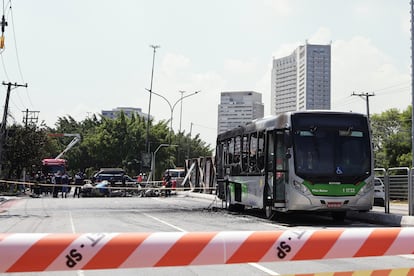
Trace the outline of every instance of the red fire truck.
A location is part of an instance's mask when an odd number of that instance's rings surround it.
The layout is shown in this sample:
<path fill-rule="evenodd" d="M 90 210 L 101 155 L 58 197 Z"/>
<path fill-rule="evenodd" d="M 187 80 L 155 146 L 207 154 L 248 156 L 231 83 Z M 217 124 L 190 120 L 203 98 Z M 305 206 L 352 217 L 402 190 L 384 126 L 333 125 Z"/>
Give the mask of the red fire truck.
<path fill-rule="evenodd" d="M 42 160 L 42 171 L 44 175 L 48 178 L 49 178 L 59 171 L 62 173 L 66 172 L 66 168 L 67 162 L 66 160 L 61 158 L 62 156 L 76 144 L 81 140 L 80 136 L 79 134 L 57 133 L 52 133 L 47 135 L 54 137 L 74 137 L 72 141 L 67 145 L 65 149 L 54 158 L 47 158 Z"/>

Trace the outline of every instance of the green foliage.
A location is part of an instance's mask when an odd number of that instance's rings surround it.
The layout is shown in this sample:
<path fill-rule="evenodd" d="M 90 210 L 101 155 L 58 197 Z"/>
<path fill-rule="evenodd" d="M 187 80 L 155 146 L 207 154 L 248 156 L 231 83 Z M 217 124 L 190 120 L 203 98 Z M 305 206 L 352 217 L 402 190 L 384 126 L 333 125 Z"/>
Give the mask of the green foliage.
<path fill-rule="evenodd" d="M 21 126 L 11 126 L 9 132 L 14 134 L 8 136 L 7 143 L 7 152 L 4 158 L 3 167 L 6 168 L 7 175 L 2 175 L 9 178 L 19 176 L 24 168 L 39 168 L 42 158 L 53 158 L 63 151 L 74 137 L 54 137 L 47 134 L 52 133 L 58 133 L 81 134 L 81 141 L 66 153 L 63 158 L 68 160 L 69 171 L 73 173 L 80 169 L 84 171 L 89 175 L 103 167 L 120 167 L 125 169 L 129 175 L 134 176 L 142 172 L 148 173 L 150 169 L 142 166 L 142 154 L 147 152 L 146 145 L 146 136 L 147 126 L 145 118 L 137 117 L 127 118 L 122 111 L 116 119 L 98 118 L 94 116 L 78 122 L 70 116 L 58 118 L 55 128 L 31 129 L 25 129 Z M 189 157 L 210 156 L 212 152 L 198 136 L 192 138 L 184 133 L 172 134 L 171 141 L 177 147 L 161 147 L 156 156 L 156 179 L 160 179 L 162 173 L 165 169 L 177 166 L 184 166 L 185 159 Z M 170 135 L 168 122 L 161 121 L 155 124 L 150 123 L 149 141 L 150 152 L 154 152 L 161 144 L 170 144 Z"/>
<path fill-rule="evenodd" d="M 382 167 L 386 168 L 393 167 L 411 167 L 412 161 L 411 146 L 411 119 L 412 109 L 410 105 L 407 109 L 401 112 L 396 109 L 390 109 L 380 114 L 376 114 L 371 117 L 371 123 L 375 157 L 375 167 Z"/>
<path fill-rule="evenodd" d="M 37 166 L 40 165 L 40 159 L 37 157 L 47 155 L 54 145 L 48 143 L 45 129 L 39 129 L 31 127 L 26 128 L 18 125 L 12 125 L 7 132 L 8 133 L 4 148 L 2 175 L 9 179 L 21 177 L 24 167 L 28 173 Z"/>

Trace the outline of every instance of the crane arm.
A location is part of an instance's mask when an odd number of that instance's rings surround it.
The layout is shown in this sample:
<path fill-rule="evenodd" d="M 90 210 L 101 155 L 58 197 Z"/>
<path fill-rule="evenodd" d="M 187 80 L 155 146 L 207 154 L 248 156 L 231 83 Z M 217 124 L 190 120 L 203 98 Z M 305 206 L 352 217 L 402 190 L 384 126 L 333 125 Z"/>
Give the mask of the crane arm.
<path fill-rule="evenodd" d="M 80 142 L 81 138 L 80 134 L 59 133 L 50 133 L 49 136 L 56 137 L 74 137 L 73 139 L 59 155 L 55 157 L 55 159 L 59 159 L 60 158 L 75 145 L 79 142 Z"/>

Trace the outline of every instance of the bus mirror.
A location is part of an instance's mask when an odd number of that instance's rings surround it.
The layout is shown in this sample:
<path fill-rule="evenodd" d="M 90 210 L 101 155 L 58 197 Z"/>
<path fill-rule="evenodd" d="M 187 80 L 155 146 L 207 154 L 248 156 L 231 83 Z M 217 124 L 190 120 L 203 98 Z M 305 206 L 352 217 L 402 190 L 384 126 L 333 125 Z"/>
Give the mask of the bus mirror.
<path fill-rule="evenodd" d="M 289 131 L 286 131 L 284 134 L 284 140 L 286 148 L 288 148 L 292 147 L 292 138 Z"/>

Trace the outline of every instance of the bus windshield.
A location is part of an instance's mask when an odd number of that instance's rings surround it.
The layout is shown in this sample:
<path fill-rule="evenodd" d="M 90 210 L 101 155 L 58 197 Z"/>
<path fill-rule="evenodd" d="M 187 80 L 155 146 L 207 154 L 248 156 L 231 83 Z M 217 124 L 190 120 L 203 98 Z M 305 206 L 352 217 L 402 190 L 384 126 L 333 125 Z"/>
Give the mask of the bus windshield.
<path fill-rule="evenodd" d="M 323 118 L 323 120 L 314 117 L 304 122 L 298 122 L 293 132 L 295 171 L 298 176 L 313 183 L 356 183 L 364 179 L 370 175 L 371 171 L 371 146 L 369 140 L 369 134 L 367 125 L 363 123 L 364 117 L 355 117 L 354 120 L 347 120 L 347 117 L 341 118 Z"/>

